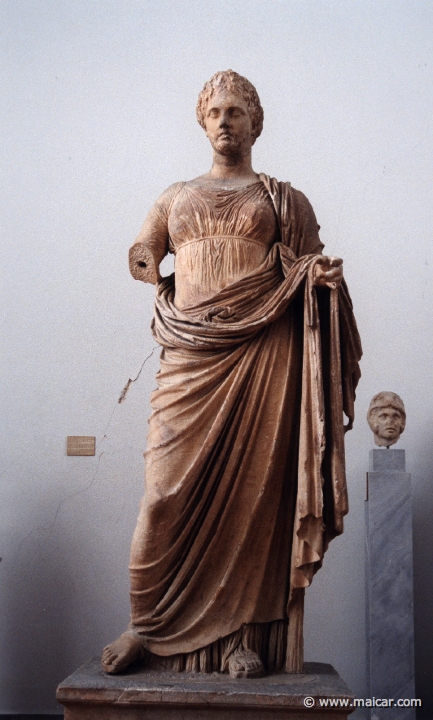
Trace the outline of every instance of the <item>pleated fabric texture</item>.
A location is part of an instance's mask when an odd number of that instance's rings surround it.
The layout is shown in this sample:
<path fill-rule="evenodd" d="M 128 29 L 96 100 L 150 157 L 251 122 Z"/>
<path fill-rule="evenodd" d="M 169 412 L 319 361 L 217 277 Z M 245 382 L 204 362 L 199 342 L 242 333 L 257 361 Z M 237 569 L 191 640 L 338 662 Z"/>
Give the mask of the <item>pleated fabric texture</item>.
<path fill-rule="evenodd" d="M 223 222 L 218 236 L 202 236 L 187 259 L 184 250 L 179 275 L 167 277 L 157 287 L 153 333 L 162 350 L 157 390 L 153 394 L 146 460 L 146 490 L 131 549 L 131 626 L 144 637 L 150 656 L 149 664 L 179 670 L 226 671 L 229 654 L 239 646 L 258 651 L 269 671 L 299 669 L 302 663 L 302 593 L 321 564 L 329 541 L 343 530 L 343 517 L 348 509 L 344 462 L 344 431 L 352 425 L 355 389 L 359 376 L 360 342 L 346 285 L 331 291 L 314 287 L 314 274 L 320 248 L 314 214 L 290 186 L 261 175 L 260 193 L 265 187 L 278 223 L 278 240 L 269 245 L 242 276 L 241 266 L 252 239 L 242 239 L 248 228 L 229 227 L 236 236 L 232 243 Z M 201 259 L 211 257 L 208 244 L 218 242 L 225 260 L 230 256 L 230 283 L 215 287 L 211 278 L 201 297 L 197 286 L 186 285 L 181 304 L 177 300 L 177 286 Z M 344 428 L 343 410 L 350 420 Z"/>

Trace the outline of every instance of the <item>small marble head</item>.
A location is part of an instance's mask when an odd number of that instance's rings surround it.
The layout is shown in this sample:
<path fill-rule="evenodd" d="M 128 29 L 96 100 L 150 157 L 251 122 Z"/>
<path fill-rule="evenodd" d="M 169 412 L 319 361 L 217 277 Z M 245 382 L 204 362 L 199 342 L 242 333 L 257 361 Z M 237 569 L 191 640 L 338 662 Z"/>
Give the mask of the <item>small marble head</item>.
<path fill-rule="evenodd" d="M 406 420 L 406 415 L 404 405 L 402 400 L 396 393 L 383 391 L 377 394 L 371 400 L 367 415 L 368 423 L 374 435 L 376 445 L 387 448 L 398 441 L 405 428 Z"/>
<path fill-rule="evenodd" d="M 197 120 L 202 127 L 206 130 L 205 120 L 207 107 L 210 100 L 214 95 L 222 91 L 227 91 L 240 96 L 247 105 L 250 117 L 254 139 L 258 138 L 262 131 L 264 114 L 257 91 L 250 81 L 232 70 L 217 72 L 210 80 L 206 82 L 202 90 L 199 95 L 196 111 Z"/>

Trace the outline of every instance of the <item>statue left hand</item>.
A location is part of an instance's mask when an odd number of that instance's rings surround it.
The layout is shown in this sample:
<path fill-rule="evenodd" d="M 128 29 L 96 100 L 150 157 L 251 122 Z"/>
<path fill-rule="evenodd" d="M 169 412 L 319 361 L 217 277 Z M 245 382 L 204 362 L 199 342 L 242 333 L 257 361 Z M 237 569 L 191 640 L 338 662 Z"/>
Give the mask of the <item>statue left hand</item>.
<path fill-rule="evenodd" d="M 343 278 L 343 267 L 342 269 L 343 259 L 336 257 L 320 256 L 315 266 L 314 284 L 321 287 L 327 287 L 334 289 L 340 286 Z"/>

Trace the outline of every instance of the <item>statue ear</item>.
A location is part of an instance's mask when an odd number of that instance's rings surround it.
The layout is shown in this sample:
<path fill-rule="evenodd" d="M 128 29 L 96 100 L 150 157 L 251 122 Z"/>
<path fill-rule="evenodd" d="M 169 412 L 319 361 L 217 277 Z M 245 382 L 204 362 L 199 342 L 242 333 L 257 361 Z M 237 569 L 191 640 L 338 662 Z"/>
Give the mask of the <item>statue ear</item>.
<path fill-rule="evenodd" d="M 377 422 L 377 416 L 378 414 L 376 408 L 372 408 L 367 415 L 367 421 L 370 428 L 372 432 L 376 435 L 379 426 Z"/>
<path fill-rule="evenodd" d="M 380 424 L 377 420 L 373 420 L 371 426 L 374 434 L 378 434 L 378 433 L 380 429 Z"/>

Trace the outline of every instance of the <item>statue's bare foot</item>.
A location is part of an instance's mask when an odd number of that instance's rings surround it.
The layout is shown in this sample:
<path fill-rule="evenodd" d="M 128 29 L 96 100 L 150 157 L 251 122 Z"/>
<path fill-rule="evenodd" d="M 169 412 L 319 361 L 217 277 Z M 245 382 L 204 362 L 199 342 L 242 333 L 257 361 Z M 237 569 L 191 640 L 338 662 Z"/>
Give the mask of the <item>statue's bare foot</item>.
<path fill-rule="evenodd" d="M 264 676 L 264 667 L 262 662 L 256 653 L 249 649 L 243 650 L 238 649 L 233 652 L 228 661 L 228 667 L 230 676 L 234 678 L 256 678 Z"/>
<path fill-rule="evenodd" d="M 143 641 L 137 633 L 127 631 L 116 640 L 105 647 L 102 654 L 102 666 L 105 672 L 113 674 L 120 673 L 137 660 L 143 658 L 144 654 L 144 648 Z"/>

